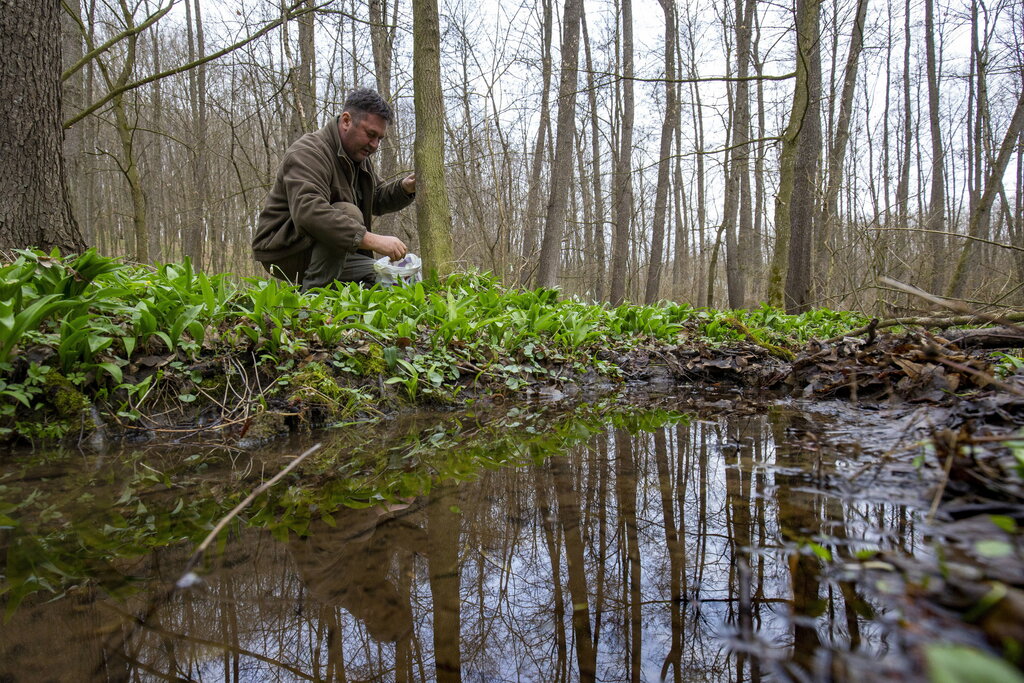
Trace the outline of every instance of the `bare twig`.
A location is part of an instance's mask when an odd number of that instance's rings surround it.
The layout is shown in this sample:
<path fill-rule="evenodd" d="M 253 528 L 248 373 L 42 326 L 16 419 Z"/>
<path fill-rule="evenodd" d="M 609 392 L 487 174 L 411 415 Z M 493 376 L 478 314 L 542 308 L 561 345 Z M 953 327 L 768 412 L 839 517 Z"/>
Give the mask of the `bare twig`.
<path fill-rule="evenodd" d="M 972 309 L 961 301 L 936 296 L 918 288 L 886 277 L 881 277 L 879 281 L 890 286 L 934 304 L 965 315 L 982 319 L 988 322 L 1003 324 L 1014 328 L 1023 333 L 1024 329 L 1015 325 L 1015 322 L 1024 320 L 1024 315 L 1012 317 L 979 312 Z"/>
<path fill-rule="evenodd" d="M 305 451 L 272 478 L 259 486 L 225 516 L 211 531 L 199 546 L 186 565 L 185 570 L 175 585 L 179 587 L 189 584 L 187 577 L 202 558 L 204 553 L 228 523 L 259 496 L 270 488 L 298 466 L 305 458 L 320 449 L 322 445 L 318 443 Z"/>
<path fill-rule="evenodd" d="M 895 290 L 907 293 L 961 314 L 962 315 L 941 317 L 937 316 L 901 317 L 883 320 L 874 325 L 874 329 L 883 329 L 896 326 L 911 325 L 932 328 L 946 328 L 955 326 L 977 324 L 981 321 L 1006 325 L 1024 335 L 1024 328 L 1016 324 L 1024 321 L 1024 312 L 1016 311 L 1003 314 L 992 314 L 974 310 L 961 301 L 940 298 L 917 288 L 882 276 L 880 281 Z M 859 336 L 869 331 L 873 324 L 870 324 L 827 340 L 828 343 L 834 343 L 846 337 Z"/>
<path fill-rule="evenodd" d="M 116 633 L 121 637 L 106 650 L 117 654 L 138 630 L 145 626 L 159 608 L 170 600 L 177 591 L 193 584 L 196 578 L 192 571 L 202 558 L 205 552 L 221 532 L 234 518 L 260 495 L 266 491 L 299 465 L 308 456 L 320 449 L 322 445 L 318 443 L 305 451 L 272 478 L 259 486 L 225 516 L 218 523 L 206 537 L 190 558 L 181 577 L 160 594 L 151 600 L 143 614 L 135 618 L 135 622 L 128 631 L 120 630 Z M 99 662 L 97 671 L 104 666 L 106 662 Z"/>

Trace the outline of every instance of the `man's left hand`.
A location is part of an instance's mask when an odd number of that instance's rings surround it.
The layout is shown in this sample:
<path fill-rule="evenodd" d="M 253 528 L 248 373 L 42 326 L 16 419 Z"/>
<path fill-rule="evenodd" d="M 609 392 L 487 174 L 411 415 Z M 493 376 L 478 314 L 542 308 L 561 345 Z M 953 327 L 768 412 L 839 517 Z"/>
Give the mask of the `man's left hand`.
<path fill-rule="evenodd" d="M 411 195 L 415 194 L 416 190 L 416 182 L 415 173 L 412 173 L 403 179 L 400 184 L 407 194 Z"/>

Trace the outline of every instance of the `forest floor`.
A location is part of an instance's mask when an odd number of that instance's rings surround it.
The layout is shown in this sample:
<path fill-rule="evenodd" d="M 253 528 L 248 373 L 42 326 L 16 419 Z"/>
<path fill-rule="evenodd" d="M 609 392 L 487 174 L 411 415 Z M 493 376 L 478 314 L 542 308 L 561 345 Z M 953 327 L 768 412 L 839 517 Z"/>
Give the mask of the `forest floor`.
<path fill-rule="evenodd" d="M 304 294 L 275 281 L 246 281 L 192 272 L 187 263 L 150 268 L 130 267 L 89 252 L 75 259 L 24 251 L 0 272 L 0 398 L 0 433 L 12 450 L 31 445 L 98 449 L 145 443 L 220 444 L 251 449 L 288 433 L 418 410 L 539 401 L 579 405 L 598 397 L 628 404 L 643 392 L 736 389 L 753 401 L 840 398 L 866 410 L 898 410 L 913 426 L 929 462 L 913 463 L 939 471 L 931 516 L 962 543 L 982 528 L 987 544 L 972 549 L 980 562 L 961 570 L 941 558 L 930 564 L 899 557 L 876 557 L 876 566 L 896 567 L 917 596 L 912 608 L 976 624 L 1005 657 L 1019 663 L 1024 652 L 1024 386 L 1024 331 L 1012 325 L 963 328 L 937 322 L 888 328 L 855 313 L 818 310 L 792 317 L 768 306 L 748 311 L 718 311 L 679 304 L 606 306 L 561 299 L 557 291 L 505 289 L 488 275 L 460 274 L 446 280 L 387 290 L 347 287 Z"/>

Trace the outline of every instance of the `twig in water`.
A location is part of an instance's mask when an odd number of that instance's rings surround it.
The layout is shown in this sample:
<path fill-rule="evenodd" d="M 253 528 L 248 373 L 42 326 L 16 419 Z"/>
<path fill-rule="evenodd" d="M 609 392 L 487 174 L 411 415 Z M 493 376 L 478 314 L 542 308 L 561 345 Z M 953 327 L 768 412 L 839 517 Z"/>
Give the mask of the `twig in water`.
<path fill-rule="evenodd" d="M 185 570 L 175 585 L 179 587 L 183 584 L 189 585 L 187 577 L 202 558 L 204 553 L 228 523 L 258 497 L 294 469 L 308 456 L 320 449 L 322 445 L 318 443 L 308 449 L 272 478 L 262 484 L 254 490 L 242 501 L 231 510 L 211 531 L 197 549 L 186 565 Z"/>
<path fill-rule="evenodd" d="M 200 544 L 187 563 L 182 576 L 159 595 L 150 601 L 143 615 L 135 617 L 135 622 L 127 631 L 119 630 L 120 640 L 115 645 L 105 648 L 106 652 L 119 653 L 141 627 L 145 627 L 157 610 L 169 601 L 177 591 L 195 584 L 199 579 L 192 571 L 202 558 L 205 552 L 227 525 L 233 519 L 259 496 L 270 488 L 298 466 L 308 456 L 320 449 L 322 445 L 318 443 L 305 451 L 272 478 L 259 486 L 225 516 L 218 523 Z M 107 661 L 101 661 L 97 664 L 96 673 L 100 674 Z"/>

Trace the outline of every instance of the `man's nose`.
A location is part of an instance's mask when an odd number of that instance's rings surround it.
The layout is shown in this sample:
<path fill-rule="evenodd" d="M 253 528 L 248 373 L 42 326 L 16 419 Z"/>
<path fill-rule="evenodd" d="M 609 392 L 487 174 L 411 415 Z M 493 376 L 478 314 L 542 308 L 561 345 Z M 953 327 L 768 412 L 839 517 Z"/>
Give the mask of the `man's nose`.
<path fill-rule="evenodd" d="M 369 145 L 372 150 L 376 151 L 379 146 L 380 142 L 380 138 L 371 138 L 369 141 Z"/>

